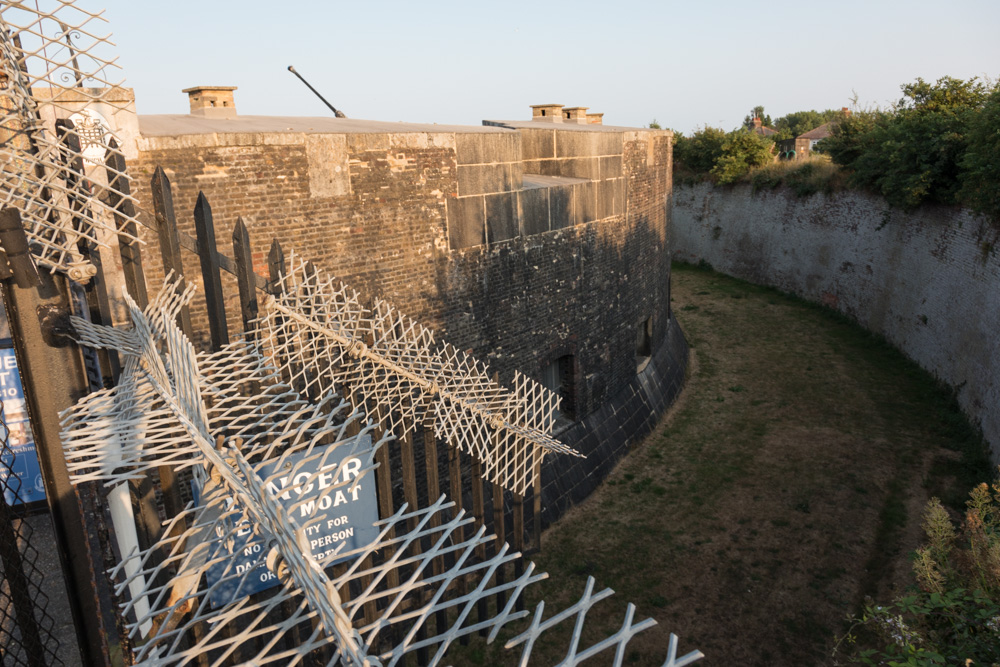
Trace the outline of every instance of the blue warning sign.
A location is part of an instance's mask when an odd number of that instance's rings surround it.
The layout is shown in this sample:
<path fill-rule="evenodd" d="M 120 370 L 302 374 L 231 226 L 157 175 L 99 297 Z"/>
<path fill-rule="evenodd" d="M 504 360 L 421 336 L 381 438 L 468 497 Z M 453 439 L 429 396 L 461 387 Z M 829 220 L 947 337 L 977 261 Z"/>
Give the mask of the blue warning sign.
<path fill-rule="evenodd" d="M 8 441 L 10 453 L 4 453 L 0 460 L 0 480 L 4 483 L 5 499 L 8 504 L 22 504 L 45 499 L 45 491 L 25 402 L 24 392 L 17 366 L 15 351 L 9 348 L 0 348 L 0 398 L 3 402 L 4 419 L 9 431 Z"/>

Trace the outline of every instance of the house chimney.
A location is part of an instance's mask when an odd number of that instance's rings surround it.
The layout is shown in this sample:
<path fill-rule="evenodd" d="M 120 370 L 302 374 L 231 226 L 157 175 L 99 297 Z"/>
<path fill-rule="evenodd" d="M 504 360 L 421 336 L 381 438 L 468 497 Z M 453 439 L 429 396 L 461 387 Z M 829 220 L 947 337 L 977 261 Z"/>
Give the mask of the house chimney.
<path fill-rule="evenodd" d="M 199 86 L 185 89 L 181 92 L 189 94 L 190 114 L 210 118 L 233 118 L 237 116 L 233 92 L 238 88 L 226 86 Z"/>
<path fill-rule="evenodd" d="M 760 117 L 754 117 L 753 119 L 753 123 L 754 129 L 760 129 L 762 126 L 762 121 Z"/>
<path fill-rule="evenodd" d="M 850 117 L 852 112 L 851 111 L 848 107 L 842 107 L 842 114 L 846 117 Z"/>
<path fill-rule="evenodd" d="M 554 122 L 559 123 L 563 122 L 563 115 L 561 112 L 563 105 L 559 104 L 545 104 L 541 105 L 531 105 L 532 111 L 532 120 L 537 121 Z"/>
<path fill-rule="evenodd" d="M 570 107 L 562 109 L 563 117 L 563 121 L 567 123 L 583 124 L 587 124 L 587 107 Z"/>
<path fill-rule="evenodd" d="M 604 113 L 586 113 L 587 124 L 592 124 L 603 125 L 603 117 Z"/>

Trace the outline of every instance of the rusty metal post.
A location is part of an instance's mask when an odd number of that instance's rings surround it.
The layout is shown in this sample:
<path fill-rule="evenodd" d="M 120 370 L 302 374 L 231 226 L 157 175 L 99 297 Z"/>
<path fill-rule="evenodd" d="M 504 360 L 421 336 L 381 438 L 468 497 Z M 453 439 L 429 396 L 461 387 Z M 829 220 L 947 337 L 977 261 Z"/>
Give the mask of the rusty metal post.
<path fill-rule="evenodd" d="M 101 554 L 93 554 L 80 495 L 70 482 L 61 445 L 59 412 L 71 406 L 88 392 L 87 381 L 79 348 L 62 335 L 68 332 L 69 298 L 65 278 L 42 272 L 40 287 L 26 289 L 4 282 L 2 288 L 18 364 L 24 384 L 26 403 L 35 437 L 37 453 L 59 548 L 59 554 L 66 577 L 68 595 L 84 663 L 88 665 L 110 665 L 109 634 L 117 641 L 113 610 L 101 599 L 95 571 L 102 566 Z"/>

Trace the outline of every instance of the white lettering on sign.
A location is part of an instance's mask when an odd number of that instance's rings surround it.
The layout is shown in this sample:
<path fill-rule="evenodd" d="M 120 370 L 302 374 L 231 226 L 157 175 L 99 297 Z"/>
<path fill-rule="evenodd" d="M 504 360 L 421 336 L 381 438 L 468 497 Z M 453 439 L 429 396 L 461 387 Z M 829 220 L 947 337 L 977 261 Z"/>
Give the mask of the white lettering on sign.
<path fill-rule="evenodd" d="M 350 458 L 338 464 L 329 464 L 321 468 L 317 481 L 319 490 L 328 488 L 338 483 L 345 483 L 359 476 L 362 461 L 357 458 Z M 315 473 L 309 472 L 300 472 L 290 480 L 288 476 L 278 478 L 279 487 L 274 480 L 268 481 L 267 486 L 269 492 L 274 496 L 283 500 L 291 500 L 291 490 L 295 488 L 298 498 L 314 490 L 314 483 L 304 484 Z M 357 489 L 355 489 L 353 499 L 357 500 Z M 335 474 L 327 472 L 336 470 Z M 343 502 L 347 502 L 345 497 Z"/>
<path fill-rule="evenodd" d="M 310 547 L 314 550 L 318 547 L 322 547 L 342 541 L 354 535 L 354 528 L 351 527 L 344 530 L 337 531 L 328 535 L 310 541 Z"/>

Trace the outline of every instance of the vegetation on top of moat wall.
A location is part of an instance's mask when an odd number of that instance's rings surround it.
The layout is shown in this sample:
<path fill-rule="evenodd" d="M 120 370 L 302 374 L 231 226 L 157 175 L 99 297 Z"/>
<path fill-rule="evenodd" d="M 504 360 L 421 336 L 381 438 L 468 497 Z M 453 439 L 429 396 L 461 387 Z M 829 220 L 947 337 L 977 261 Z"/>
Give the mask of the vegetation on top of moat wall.
<path fill-rule="evenodd" d="M 961 408 L 981 427 L 995 461 L 1000 462 L 1000 348 L 995 339 L 1000 326 L 1000 229 L 970 211 L 948 206 L 926 205 L 907 213 L 889 207 L 883 198 L 855 191 L 798 198 L 784 190 L 754 194 L 751 185 L 716 187 L 706 183 L 673 190 L 672 246 L 674 258 L 695 263 L 702 261 L 729 275 L 781 289 L 835 308 L 891 342 L 916 362 L 956 390 Z"/>
<path fill-rule="evenodd" d="M 786 185 L 800 195 L 854 188 L 881 195 L 891 206 L 909 211 L 925 203 L 959 204 L 987 217 L 1000 227 L 1000 126 L 1000 83 L 975 79 L 963 80 L 945 76 L 933 84 L 920 80 L 901 86 L 903 97 L 889 108 L 856 108 L 833 121 L 831 136 L 821 141 L 814 150 L 824 158 L 775 164 L 772 150 L 773 140 L 742 127 L 729 133 L 707 126 L 687 137 L 678 134 L 675 143 L 675 184 L 689 184 L 707 180 L 720 185 L 747 182 L 758 190 Z"/>

